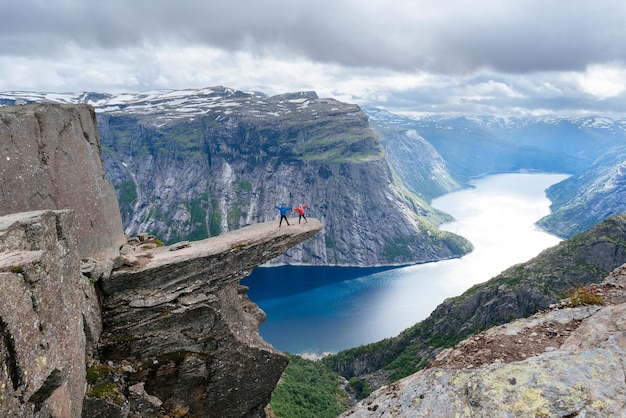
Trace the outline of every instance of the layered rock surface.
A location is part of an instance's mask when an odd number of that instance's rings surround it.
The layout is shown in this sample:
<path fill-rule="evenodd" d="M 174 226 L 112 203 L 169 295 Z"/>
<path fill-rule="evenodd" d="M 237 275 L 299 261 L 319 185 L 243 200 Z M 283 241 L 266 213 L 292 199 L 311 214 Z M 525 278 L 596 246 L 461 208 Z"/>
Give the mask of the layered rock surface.
<path fill-rule="evenodd" d="M 440 354 L 429 368 L 378 390 L 343 415 L 343 417 L 375 417 L 520 416 L 570 417 L 575 416 L 626 416 L 626 378 L 626 264 L 613 272 L 602 285 L 591 285 L 588 291 L 602 298 L 606 305 L 586 305 L 574 307 L 567 303 L 556 305 L 553 309 L 485 331 Z"/>
<path fill-rule="evenodd" d="M 37 211 L 19 213 L 0 217 L 0 316 L 0 416 L 80 417 L 86 387 L 85 374 L 85 362 L 91 360 L 101 327 L 101 320 L 97 296 L 93 285 L 80 272 L 80 262 L 71 211 Z"/>
<path fill-rule="evenodd" d="M 252 225 L 224 235 L 178 246 L 143 249 L 137 253 L 139 265 L 114 271 L 111 277 L 102 281 L 102 289 L 105 295 L 104 314 L 104 332 L 101 339 L 101 360 L 112 369 L 126 370 L 119 377 L 119 393 L 126 393 L 129 387 L 140 384 L 146 392 L 160 400 L 162 412 L 185 411 L 191 416 L 247 417 L 264 416 L 262 411 L 269 401 L 271 393 L 288 361 L 287 357 L 264 341 L 257 333 L 266 316 L 246 295 L 246 288 L 238 283 L 255 267 L 283 253 L 294 245 L 304 241 L 322 229 L 321 223 L 314 218 L 305 224 L 279 227 L 276 221 Z M 140 411 L 143 398 L 130 396 L 131 409 Z"/>

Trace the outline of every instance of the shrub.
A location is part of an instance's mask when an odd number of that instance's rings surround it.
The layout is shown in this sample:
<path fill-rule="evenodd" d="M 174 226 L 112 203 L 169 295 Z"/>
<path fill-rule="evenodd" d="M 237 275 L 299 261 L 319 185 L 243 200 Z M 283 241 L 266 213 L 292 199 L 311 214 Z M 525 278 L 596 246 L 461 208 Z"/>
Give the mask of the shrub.
<path fill-rule="evenodd" d="M 271 406 L 278 418 L 332 418 L 336 417 L 346 410 L 349 402 L 347 394 L 339 385 L 340 377 L 321 363 L 307 360 L 295 355 L 289 355 L 290 361 L 272 395 Z"/>
<path fill-rule="evenodd" d="M 17 274 L 22 273 L 23 271 L 23 267 L 18 265 L 12 265 L 10 268 L 11 272 Z"/>
<path fill-rule="evenodd" d="M 90 397 L 104 399 L 102 398 L 108 399 L 113 402 L 117 404 L 121 403 L 124 399 L 117 387 L 114 383 L 103 383 L 93 387 L 86 395 Z"/>
<path fill-rule="evenodd" d="M 369 396 L 373 392 L 369 384 L 366 380 L 361 379 L 357 377 L 354 377 L 349 380 L 347 387 L 355 394 L 355 399 L 359 400 L 363 399 Z"/>
<path fill-rule="evenodd" d="M 99 379 L 107 376 L 110 372 L 109 368 L 103 364 L 96 364 L 86 369 L 86 379 L 89 384 L 94 384 Z"/>
<path fill-rule="evenodd" d="M 602 296 L 598 294 L 598 291 L 590 288 L 586 286 L 581 285 L 576 288 L 568 292 L 568 297 L 570 298 L 572 306 L 591 305 L 604 305 L 605 302 Z"/>

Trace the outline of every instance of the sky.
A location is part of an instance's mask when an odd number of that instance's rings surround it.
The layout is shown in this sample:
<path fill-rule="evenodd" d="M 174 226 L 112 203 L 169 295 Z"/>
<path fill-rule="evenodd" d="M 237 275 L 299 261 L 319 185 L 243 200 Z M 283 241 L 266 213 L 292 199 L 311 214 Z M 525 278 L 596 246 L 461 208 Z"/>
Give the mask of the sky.
<path fill-rule="evenodd" d="M 0 16 L 0 91 L 129 93 L 166 89 L 193 89 L 219 85 L 245 91 L 260 91 L 269 95 L 312 90 L 321 96 L 361 105 L 379 106 L 396 113 L 419 115 L 448 114 L 516 116 L 537 115 L 626 117 L 626 4 L 619 0 L 176 0 L 3 0 Z"/>

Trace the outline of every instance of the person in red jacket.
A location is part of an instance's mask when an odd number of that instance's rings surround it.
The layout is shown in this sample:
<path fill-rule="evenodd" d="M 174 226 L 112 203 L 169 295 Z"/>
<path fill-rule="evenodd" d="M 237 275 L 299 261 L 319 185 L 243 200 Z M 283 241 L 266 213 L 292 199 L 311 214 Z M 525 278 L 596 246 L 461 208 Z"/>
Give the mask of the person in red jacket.
<path fill-rule="evenodd" d="M 292 209 L 296 211 L 297 211 L 299 215 L 299 225 L 302 218 L 304 218 L 306 224 L 308 222 L 305 216 L 305 209 L 308 205 L 306 203 L 295 208 Z"/>

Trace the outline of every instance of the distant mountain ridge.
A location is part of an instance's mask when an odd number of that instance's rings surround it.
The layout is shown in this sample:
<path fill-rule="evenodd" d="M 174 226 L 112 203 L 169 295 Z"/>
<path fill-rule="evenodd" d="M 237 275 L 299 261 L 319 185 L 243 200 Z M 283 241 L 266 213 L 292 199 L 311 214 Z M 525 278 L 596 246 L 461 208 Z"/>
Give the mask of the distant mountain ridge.
<path fill-rule="evenodd" d="M 617 146 L 598 158 L 583 174 L 573 176 L 558 184 L 551 186 L 547 191 L 547 195 L 552 202 L 551 209 L 551 214 L 543 218 L 538 222 L 539 226 L 563 238 L 568 238 L 594 225 L 609 216 L 619 213 L 626 213 L 626 146 Z"/>
<path fill-rule="evenodd" d="M 399 143 L 408 142 L 416 145 L 418 140 L 430 144 L 445 162 L 449 177 L 464 187 L 471 178 L 489 173 L 528 170 L 534 170 L 572 174 L 570 178 L 549 188 L 546 195 L 554 202 L 551 207 L 552 213 L 539 221 L 538 225 L 553 234 L 564 238 L 568 238 L 598 223 L 607 217 L 626 211 L 623 168 L 626 157 L 626 119 L 615 120 L 603 117 L 560 118 L 556 117 L 511 118 L 483 117 L 458 117 L 436 116 L 414 119 L 390 113 L 384 110 L 365 107 L 365 111 L 370 118 L 370 124 L 382 133 L 383 145 L 387 151 Z M 428 180 L 411 173 L 412 162 L 401 164 L 397 171 L 408 173 L 402 180 L 408 184 L 418 183 L 426 188 L 424 197 L 435 196 L 443 191 L 436 188 L 446 181 L 438 181 L 436 185 L 429 185 Z M 391 151 L 391 155 L 406 155 L 406 146 L 403 153 Z"/>
<path fill-rule="evenodd" d="M 382 126 L 393 126 L 406 131 L 412 130 L 433 145 L 446 162 L 454 177 L 463 183 L 471 178 L 492 172 L 526 170 L 530 169 L 575 174 L 584 171 L 596 159 L 614 147 L 626 144 L 626 119 L 614 120 L 604 117 L 563 118 L 559 117 L 529 117 L 503 118 L 490 116 L 470 117 L 433 116 L 416 119 L 390 113 L 382 109 L 363 107 L 372 124 Z"/>

